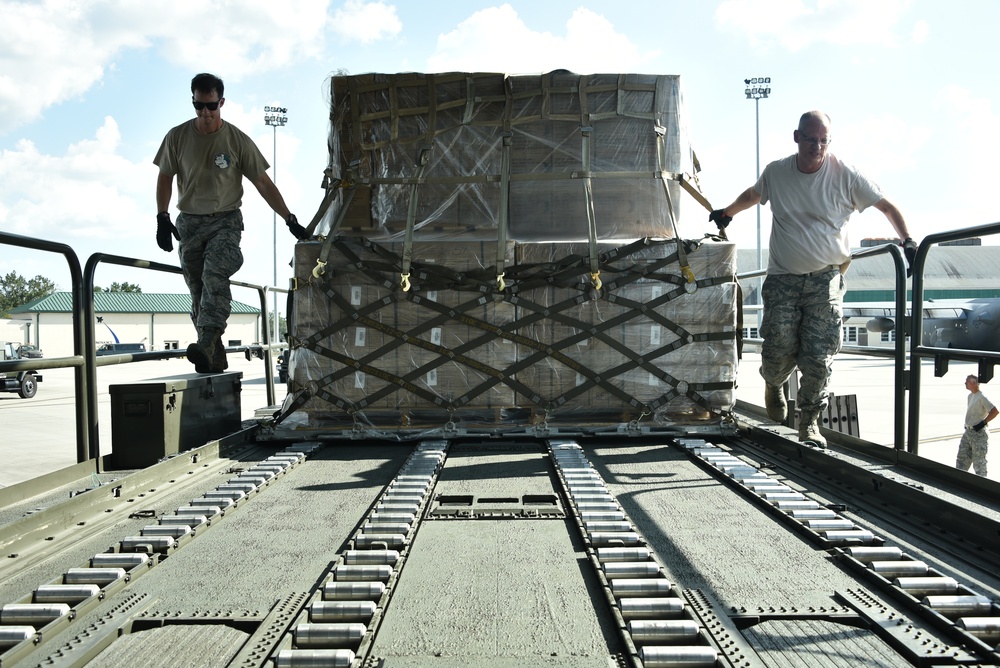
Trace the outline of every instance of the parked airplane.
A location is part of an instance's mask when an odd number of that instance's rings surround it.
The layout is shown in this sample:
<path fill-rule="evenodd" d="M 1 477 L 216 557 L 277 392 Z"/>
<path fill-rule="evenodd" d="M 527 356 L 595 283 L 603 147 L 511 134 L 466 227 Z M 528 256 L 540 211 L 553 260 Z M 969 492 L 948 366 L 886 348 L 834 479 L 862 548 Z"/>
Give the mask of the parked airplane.
<path fill-rule="evenodd" d="M 928 300 L 924 302 L 922 328 L 924 346 L 986 351 L 1000 351 L 1000 298 L 974 298 L 970 299 Z M 868 331 L 878 333 L 892 331 L 896 326 L 895 306 L 887 303 L 849 303 L 844 303 L 844 317 L 871 317 L 865 326 Z M 905 315 L 910 316 L 910 308 Z"/>

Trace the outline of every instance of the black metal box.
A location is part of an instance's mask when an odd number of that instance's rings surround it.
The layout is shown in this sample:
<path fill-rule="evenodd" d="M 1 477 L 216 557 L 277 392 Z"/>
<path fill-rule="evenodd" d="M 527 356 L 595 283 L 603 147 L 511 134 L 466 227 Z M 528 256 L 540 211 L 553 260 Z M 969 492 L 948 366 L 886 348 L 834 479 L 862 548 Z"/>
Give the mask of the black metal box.
<path fill-rule="evenodd" d="M 142 468 L 155 463 L 162 458 L 200 446 L 211 440 L 239 431 L 241 424 L 241 403 L 240 399 L 242 371 L 208 375 L 190 374 L 154 379 L 138 383 L 110 385 L 112 424 L 112 465 L 118 469 Z"/>

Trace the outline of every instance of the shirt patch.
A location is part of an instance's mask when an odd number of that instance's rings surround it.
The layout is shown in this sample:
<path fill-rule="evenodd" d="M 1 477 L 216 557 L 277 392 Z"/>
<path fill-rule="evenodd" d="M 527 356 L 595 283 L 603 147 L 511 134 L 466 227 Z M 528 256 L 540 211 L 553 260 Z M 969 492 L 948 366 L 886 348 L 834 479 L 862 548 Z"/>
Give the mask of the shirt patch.
<path fill-rule="evenodd" d="M 230 167 L 232 163 L 231 157 L 224 153 L 220 153 L 214 157 L 214 161 L 215 165 L 221 169 L 226 169 Z"/>

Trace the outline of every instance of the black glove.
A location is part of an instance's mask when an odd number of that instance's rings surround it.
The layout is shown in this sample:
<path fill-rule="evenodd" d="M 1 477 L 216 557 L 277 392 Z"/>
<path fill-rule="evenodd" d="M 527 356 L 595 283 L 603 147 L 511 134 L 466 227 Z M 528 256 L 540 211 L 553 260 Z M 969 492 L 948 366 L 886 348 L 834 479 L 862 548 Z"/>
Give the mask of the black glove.
<path fill-rule="evenodd" d="M 712 211 L 709 216 L 709 221 L 715 223 L 720 230 L 726 228 L 732 220 L 732 216 L 729 216 L 724 213 L 723 209 Z"/>
<path fill-rule="evenodd" d="M 168 212 L 164 211 L 157 214 L 157 227 L 156 238 L 158 246 L 165 252 L 171 252 L 173 249 L 171 235 L 179 241 L 179 236 L 176 228 L 172 223 Z"/>
<path fill-rule="evenodd" d="M 980 431 L 984 428 L 985 428 L 987 424 L 986 420 L 983 420 L 976 424 L 972 427 L 975 431 Z"/>
<path fill-rule="evenodd" d="M 294 214 L 290 214 L 286 220 L 286 224 L 293 236 L 299 240 L 305 240 L 309 238 L 309 235 L 306 229 L 297 222 L 297 218 Z"/>
<path fill-rule="evenodd" d="M 911 237 L 907 237 L 902 244 L 903 250 L 907 263 L 907 277 L 910 277 L 912 273 L 912 268 L 917 250 L 917 244 Z"/>

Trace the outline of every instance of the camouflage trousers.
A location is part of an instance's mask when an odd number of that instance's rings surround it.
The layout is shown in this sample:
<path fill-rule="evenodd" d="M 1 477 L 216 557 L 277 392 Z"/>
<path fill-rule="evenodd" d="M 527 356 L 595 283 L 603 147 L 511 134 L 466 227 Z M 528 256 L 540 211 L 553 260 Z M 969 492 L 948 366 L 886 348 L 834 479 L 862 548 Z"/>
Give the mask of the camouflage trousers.
<path fill-rule="evenodd" d="M 797 367 L 802 375 L 797 400 L 798 408 L 808 412 L 824 412 L 828 403 L 828 387 L 832 371 L 832 363 L 842 344 L 842 300 L 845 290 L 845 283 L 838 267 L 809 275 L 768 275 L 762 287 L 763 309 L 760 334 L 763 339 L 761 374 L 768 384 L 779 386 L 785 383 Z"/>
<path fill-rule="evenodd" d="M 181 268 L 192 299 L 192 320 L 197 328 L 216 328 L 224 331 L 231 311 L 231 298 L 230 279 L 243 265 L 243 256 L 240 247 L 243 225 L 240 209 L 217 214 L 205 215 L 179 214 L 176 223 L 180 240 L 178 250 Z"/>
<path fill-rule="evenodd" d="M 961 438 L 957 455 L 956 466 L 959 470 L 966 471 L 972 466 L 976 474 L 982 476 L 987 476 L 988 433 L 986 428 L 978 431 L 971 429 L 966 429 Z"/>

